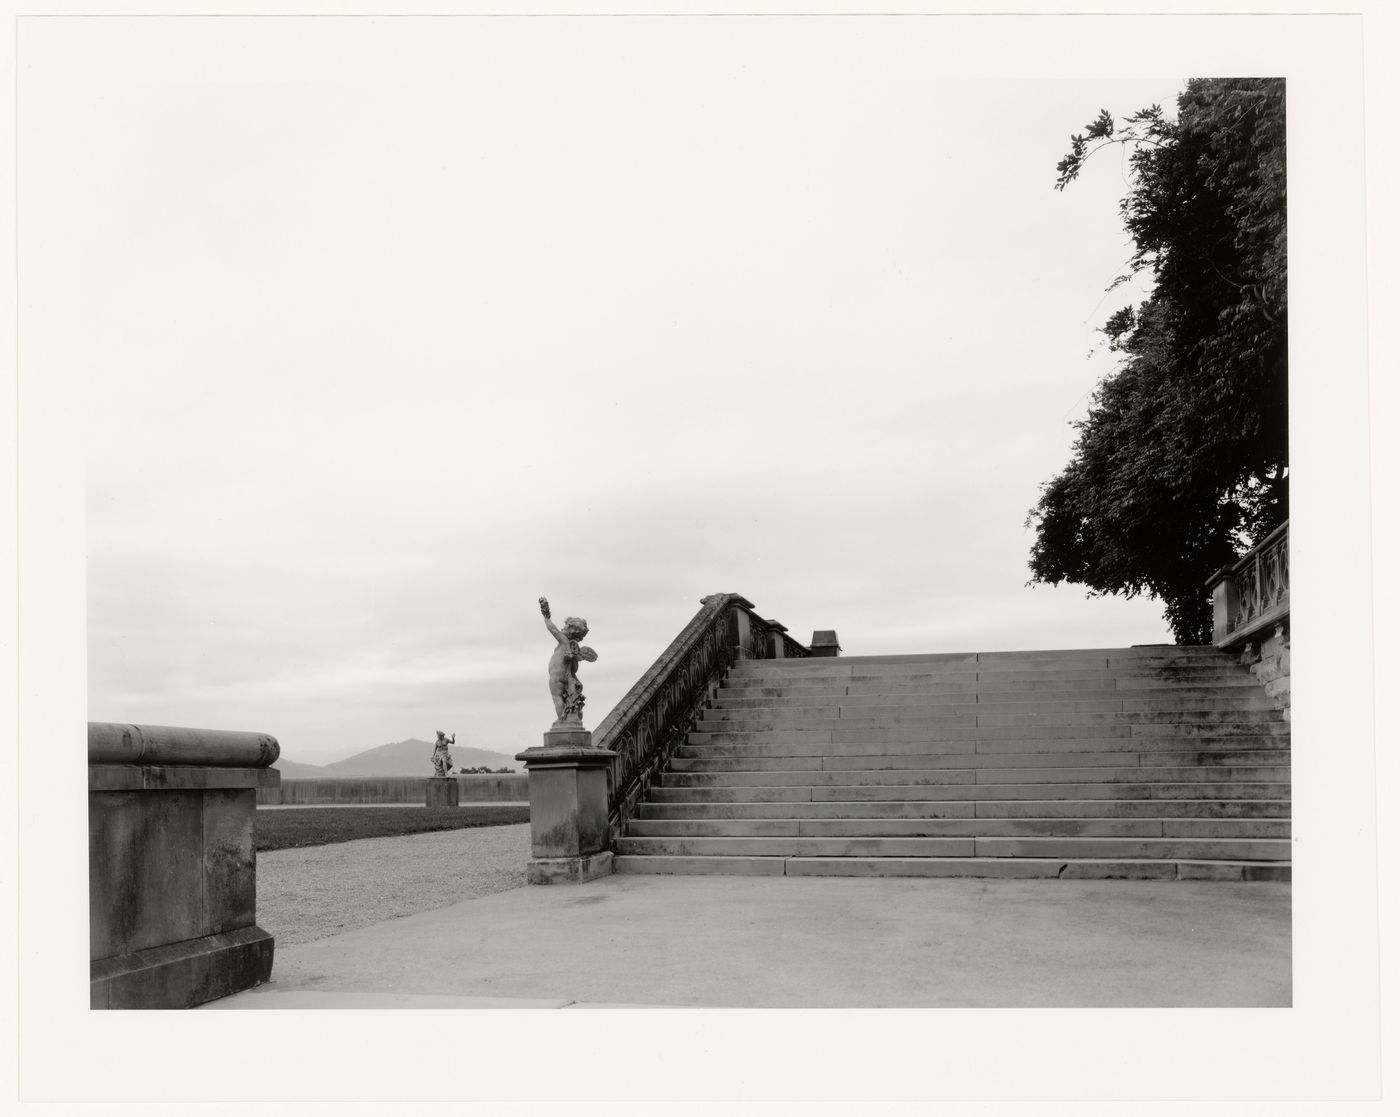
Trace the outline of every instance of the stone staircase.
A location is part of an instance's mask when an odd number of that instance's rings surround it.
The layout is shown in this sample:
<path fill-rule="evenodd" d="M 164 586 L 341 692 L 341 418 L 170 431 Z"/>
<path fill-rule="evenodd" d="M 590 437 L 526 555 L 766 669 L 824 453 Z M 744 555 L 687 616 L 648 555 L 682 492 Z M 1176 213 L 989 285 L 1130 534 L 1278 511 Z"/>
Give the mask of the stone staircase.
<path fill-rule="evenodd" d="M 1214 648 L 1154 646 L 1123 649 L 973 654 L 880 656 L 743 661 L 731 671 L 714 701 L 615 844 L 615 871 L 636 873 L 1262 880 L 1291 879 L 1289 725 L 1247 669 Z"/>

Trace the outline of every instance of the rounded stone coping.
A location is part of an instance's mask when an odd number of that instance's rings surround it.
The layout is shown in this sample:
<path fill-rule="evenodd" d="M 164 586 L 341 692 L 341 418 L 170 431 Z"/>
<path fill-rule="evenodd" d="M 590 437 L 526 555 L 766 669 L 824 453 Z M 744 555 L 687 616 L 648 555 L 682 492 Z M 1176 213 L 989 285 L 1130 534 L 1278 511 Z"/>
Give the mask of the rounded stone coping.
<path fill-rule="evenodd" d="M 215 767 L 266 768 L 275 763 L 280 753 L 280 746 L 275 738 L 265 733 L 111 723 L 88 722 L 88 764 L 181 765 Z"/>

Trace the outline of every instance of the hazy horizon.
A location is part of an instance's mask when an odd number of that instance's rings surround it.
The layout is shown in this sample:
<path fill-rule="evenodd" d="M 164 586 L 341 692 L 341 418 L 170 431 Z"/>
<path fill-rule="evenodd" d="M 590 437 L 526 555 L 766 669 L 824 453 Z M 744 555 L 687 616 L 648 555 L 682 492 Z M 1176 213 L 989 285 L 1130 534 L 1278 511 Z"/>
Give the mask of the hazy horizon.
<path fill-rule="evenodd" d="M 349 749 L 334 751 L 309 751 L 301 753 L 290 753 L 284 746 L 279 757 L 279 763 L 289 760 L 296 763 L 321 767 L 344 760 L 381 747 L 416 741 L 431 747 L 433 741 L 411 735 L 357 749 Z M 470 748 L 503 756 L 513 764 L 515 759 L 512 755 L 489 749 L 481 749 L 477 746 L 472 746 L 459 740 L 452 748 L 464 750 Z M 425 776 L 430 773 L 430 766 L 425 752 L 423 766 Z M 453 767 L 460 767 L 462 763 L 458 759 Z M 321 759 L 309 759 L 312 755 Z"/>

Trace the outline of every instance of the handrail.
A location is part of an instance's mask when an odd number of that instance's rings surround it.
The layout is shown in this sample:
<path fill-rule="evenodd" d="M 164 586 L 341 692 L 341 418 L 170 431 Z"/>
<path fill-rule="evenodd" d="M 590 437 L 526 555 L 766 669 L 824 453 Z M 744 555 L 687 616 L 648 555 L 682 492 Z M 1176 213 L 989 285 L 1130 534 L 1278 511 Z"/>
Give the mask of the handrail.
<path fill-rule="evenodd" d="M 593 746 L 616 751 L 609 770 L 609 833 L 612 840 L 620 836 L 633 812 L 678 745 L 684 742 L 731 666 L 740 659 L 781 657 L 801 658 L 810 651 L 787 635 L 783 626 L 754 614 L 752 603 L 736 593 L 724 593 L 703 597 L 701 609 L 593 732 Z"/>
<path fill-rule="evenodd" d="M 1283 622 L 1290 615 L 1289 521 L 1284 521 L 1234 564 L 1220 569 L 1207 583 L 1213 602 L 1213 644 L 1222 648 L 1244 641 L 1266 628 Z"/>

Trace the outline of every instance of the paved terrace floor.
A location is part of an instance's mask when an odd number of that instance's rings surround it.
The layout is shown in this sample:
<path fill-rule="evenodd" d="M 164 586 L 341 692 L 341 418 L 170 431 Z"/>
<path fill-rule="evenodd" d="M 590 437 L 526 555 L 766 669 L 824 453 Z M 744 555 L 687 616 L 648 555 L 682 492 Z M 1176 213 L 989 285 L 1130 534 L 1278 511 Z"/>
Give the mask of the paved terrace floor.
<path fill-rule="evenodd" d="M 1269 883 L 617 876 L 579 886 L 527 886 L 277 949 L 271 984 L 205 1006 L 222 1009 L 300 1008 L 877 1007 L 1145 1007 L 1288 1006 L 1291 1002 L 1290 885 Z"/>

